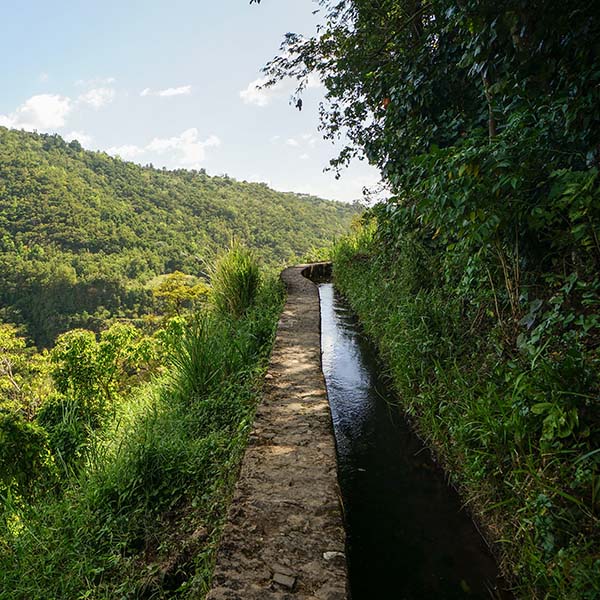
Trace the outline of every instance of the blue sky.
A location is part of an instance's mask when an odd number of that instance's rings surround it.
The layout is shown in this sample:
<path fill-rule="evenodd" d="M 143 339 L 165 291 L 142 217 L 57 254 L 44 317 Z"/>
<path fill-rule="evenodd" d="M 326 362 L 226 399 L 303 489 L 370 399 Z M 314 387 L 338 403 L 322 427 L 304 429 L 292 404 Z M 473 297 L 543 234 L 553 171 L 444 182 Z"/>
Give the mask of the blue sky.
<path fill-rule="evenodd" d="M 302 113 L 289 106 L 290 85 L 260 93 L 254 85 L 261 77 L 260 68 L 276 54 L 285 31 L 312 34 L 318 21 L 313 0 L 263 0 L 260 5 L 249 5 L 248 0 L 52 0 L 3 3 L 3 34 L 0 38 L 0 64 L 3 84 L 0 96 L 0 125 L 59 133 L 68 139 L 77 138 L 87 149 L 100 149 L 143 164 L 151 162 L 158 167 L 204 168 L 213 175 L 226 173 L 240 180 L 264 181 L 276 189 L 303 192 L 349 201 L 359 198 L 364 185 L 374 185 L 378 180 L 377 171 L 359 160 L 337 182 L 332 173 L 322 173 L 336 149 L 318 134 L 318 104 L 323 92 L 317 80 L 305 93 Z"/>

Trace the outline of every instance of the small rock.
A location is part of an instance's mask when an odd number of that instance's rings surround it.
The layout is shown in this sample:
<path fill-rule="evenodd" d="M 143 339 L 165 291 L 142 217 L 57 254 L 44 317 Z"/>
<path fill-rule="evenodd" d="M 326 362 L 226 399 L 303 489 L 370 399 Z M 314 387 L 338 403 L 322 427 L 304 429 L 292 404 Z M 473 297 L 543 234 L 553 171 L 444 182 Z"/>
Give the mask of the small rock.
<path fill-rule="evenodd" d="M 279 584 L 288 589 L 292 590 L 294 586 L 296 581 L 296 577 L 291 576 L 280 573 L 275 573 L 273 576 L 273 581 Z"/>
<path fill-rule="evenodd" d="M 296 574 L 288 567 L 278 563 L 273 563 L 271 566 L 271 570 L 274 574 L 278 573 L 292 577 L 296 577 Z"/>
<path fill-rule="evenodd" d="M 344 553 L 336 551 L 329 551 L 323 553 L 323 558 L 328 561 L 331 561 L 339 558 L 340 559 L 345 559 L 345 557 Z"/>
<path fill-rule="evenodd" d="M 330 502 L 320 506 L 315 509 L 315 513 L 317 516 L 328 515 L 336 515 L 339 510 L 339 504 L 336 502 Z"/>
<path fill-rule="evenodd" d="M 327 583 L 315 592 L 315 598 L 319 600 L 347 600 L 347 594 L 345 590 L 339 585 L 334 584 L 330 583 Z"/>
<path fill-rule="evenodd" d="M 194 531 L 190 537 L 191 542 L 198 542 L 206 540 L 208 537 L 208 531 L 206 527 L 201 526 Z"/>

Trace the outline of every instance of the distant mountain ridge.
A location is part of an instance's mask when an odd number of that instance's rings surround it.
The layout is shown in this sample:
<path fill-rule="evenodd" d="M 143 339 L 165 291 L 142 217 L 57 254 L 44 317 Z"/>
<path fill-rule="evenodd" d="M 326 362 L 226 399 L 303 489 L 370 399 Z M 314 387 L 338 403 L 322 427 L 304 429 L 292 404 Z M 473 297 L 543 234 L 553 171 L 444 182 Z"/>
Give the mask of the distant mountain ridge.
<path fill-rule="evenodd" d="M 227 176 L 211 177 L 203 171 L 161 170 L 126 162 L 103 153 L 83 150 L 78 141 L 66 142 L 59 136 L 24 132 L 0 127 L 0 318 L 24 323 L 37 344 L 48 345 L 58 332 L 111 316 L 138 316 L 147 312 L 151 301 L 143 284 L 157 275 L 178 270 L 195 276 L 203 272 L 207 258 L 228 245 L 233 236 L 257 251 L 267 264 L 281 263 L 327 243 L 346 230 L 358 207 L 299 194 L 275 192 L 264 184 L 240 182 Z"/>

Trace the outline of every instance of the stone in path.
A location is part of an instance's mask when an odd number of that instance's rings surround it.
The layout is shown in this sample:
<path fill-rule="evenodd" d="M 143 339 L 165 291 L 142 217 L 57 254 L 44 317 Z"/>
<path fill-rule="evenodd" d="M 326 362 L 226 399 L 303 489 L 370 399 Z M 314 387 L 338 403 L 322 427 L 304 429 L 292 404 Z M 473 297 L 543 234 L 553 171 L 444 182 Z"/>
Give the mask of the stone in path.
<path fill-rule="evenodd" d="M 281 274 L 289 293 L 279 324 L 262 400 L 259 407 L 217 556 L 212 588 L 206 600 L 346 600 L 345 537 L 337 478 L 335 448 L 329 409 L 321 367 L 319 298 L 316 286 L 302 275 L 303 266 L 288 268 Z"/>

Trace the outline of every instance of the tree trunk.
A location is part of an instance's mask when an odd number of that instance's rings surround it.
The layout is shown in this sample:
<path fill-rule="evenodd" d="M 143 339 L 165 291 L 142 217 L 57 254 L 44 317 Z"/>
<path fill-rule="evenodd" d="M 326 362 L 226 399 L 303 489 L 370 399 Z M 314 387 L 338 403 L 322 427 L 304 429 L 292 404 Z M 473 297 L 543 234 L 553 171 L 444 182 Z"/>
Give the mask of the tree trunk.
<path fill-rule="evenodd" d="M 482 78 L 484 89 L 485 94 L 488 107 L 488 126 L 489 136 L 490 140 L 495 137 L 497 133 L 496 126 L 496 121 L 494 115 L 492 104 L 492 95 L 490 89 L 490 85 L 489 80 L 486 75 L 482 73 Z"/>

